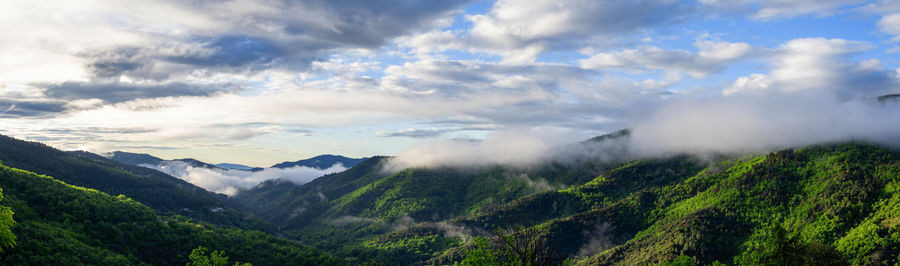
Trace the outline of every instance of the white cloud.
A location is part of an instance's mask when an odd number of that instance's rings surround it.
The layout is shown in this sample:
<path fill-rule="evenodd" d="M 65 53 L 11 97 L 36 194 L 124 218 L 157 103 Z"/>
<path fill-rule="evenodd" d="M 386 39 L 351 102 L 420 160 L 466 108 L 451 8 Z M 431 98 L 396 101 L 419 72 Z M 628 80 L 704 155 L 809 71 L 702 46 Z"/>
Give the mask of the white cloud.
<path fill-rule="evenodd" d="M 609 53 L 601 53 L 593 54 L 588 58 L 577 61 L 582 67 L 590 69 L 647 69 L 683 72 L 696 77 L 704 77 L 722 70 L 728 65 L 750 53 L 754 48 L 746 43 L 717 42 L 706 40 L 698 40 L 695 44 L 699 51 L 695 53 L 683 50 L 667 50 L 652 46 L 648 46 Z"/>
<path fill-rule="evenodd" d="M 726 94 L 745 93 L 768 93 L 769 89 L 785 92 L 801 92 L 820 93 L 845 97 L 854 97 L 858 96 L 871 97 L 889 92 L 897 89 L 900 85 L 894 71 L 883 68 L 878 60 L 871 60 L 859 62 L 852 61 L 850 57 L 855 54 L 871 49 L 872 45 L 865 42 L 851 41 L 840 39 L 810 38 L 789 40 L 775 50 L 771 58 L 772 69 L 768 75 L 754 74 L 748 77 L 742 77 L 722 92 Z"/>
<path fill-rule="evenodd" d="M 884 16 L 879 20 L 878 25 L 879 28 L 882 32 L 896 36 L 891 40 L 896 41 L 900 41 L 900 13 L 895 13 L 897 14 L 892 14 Z"/>
<path fill-rule="evenodd" d="M 491 8 L 487 14 L 470 15 L 466 17 L 473 25 L 468 37 L 472 39 L 470 45 L 478 49 L 502 55 L 508 63 L 524 63 L 533 61 L 539 53 L 549 49 L 555 49 L 580 47 L 587 43 L 596 43 L 603 38 L 611 38 L 615 35 L 635 32 L 653 26 L 677 20 L 687 11 L 678 1 L 670 0 L 624 1 L 588 1 L 584 0 L 563 2 L 550 0 L 528 1 L 498 0 Z"/>
<path fill-rule="evenodd" d="M 900 142 L 900 110 L 894 106 L 882 106 L 871 100 L 836 101 L 833 97 L 796 94 L 760 96 L 738 96 L 700 100 L 682 100 L 663 105 L 646 117 L 636 119 L 633 127 L 631 143 L 634 152 L 643 155 L 654 155 L 676 153 L 701 153 L 714 152 L 735 153 L 764 152 L 825 142 L 860 140 L 895 145 Z"/>
<path fill-rule="evenodd" d="M 700 0 L 702 4 L 718 8 L 716 11 L 729 13 L 730 12 L 749 13 L 751 18 L 758 20 L 768 20 L 787 19 L 799 16 L 809 15 L 813 15 L 821 17 L 832 15 L 839 12 L 844 8 L 861 4 L 867 2 L 866 0 Z"/>
<path fill-rule="evenodd" d="M 803 15 L 810 14 L 821 16 L 829 15 L 834 13 L 840 8 L 846 6 L 864 3 L 866 1 L 860 0 L 763 0 L 761 1 L 748 1 L 751 2 L 759 2 L 760 7 L 753 17 L 757 19 L 771 19 L 786 18 Z"/>
<path fill-rule="evenodd" d="M 754 94 L 763 92 L 771 87 L 774 82 L 768 75 L 762 74 L 751 74 L 750 76 L 742 77 L 738 78 L 734 83 L 724 89 L 723 92 L 724 95 L 728 95 L 738 93 L 747 93 Z"/>
<path fill-rule="evenodd" d="M 246 189 L 257 185 L 264 181 L 272 179 L 280 179 L 287 180 L 299 185 L 307 183 L 321 176 L 346 170 L 341 164 L 334 165 L 326 169 L 322 169 L 299 166 L 288 168 L 267 168 L 263 170 L 255 172 L 232 169 L 227 170 L 221 169 L 214 169 L 199 167 L 193 167 L 188 163 L 180 161 L 165 161 L 161 164 L 157 165 L 141 165 L 141 166 L 158 170 L 213 192 L 225 194 L 229 196 L 233 196 L 241 189 Z"/>

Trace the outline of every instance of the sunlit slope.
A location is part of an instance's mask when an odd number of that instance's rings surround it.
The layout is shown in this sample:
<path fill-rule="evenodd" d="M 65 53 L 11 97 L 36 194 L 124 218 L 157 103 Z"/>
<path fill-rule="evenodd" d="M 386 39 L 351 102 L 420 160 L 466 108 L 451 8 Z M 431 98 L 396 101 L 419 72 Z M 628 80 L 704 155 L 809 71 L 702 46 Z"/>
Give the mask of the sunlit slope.
<path fill-rule="evenodd" d="M 0 135 L 0 162 L 8 166 L 51 176 L 70 184 L 94 189 L 114 195 L 123 194 L 162 213 L 175 213 L 222 225 L 231 225 L 268 231 L 272 231 L 271 227 L 261 221 L 236 210 L 237 204 L 229 200 L 223 195 L 213 193 L 182 180 L 151 169 L 115 162 L 95 154 L 84 152 L 64 152 L 39 143 L 24 141 Z"/>
<path fill-rule="evenodd" d="M 680 255 L 693 257 L 705 265 L 716 261 L 732 264 L 751 264 L 784 263 L 895 264 L 900 256 L 900 168 L 900 156 L 891 150 L 867 144 L 851 143 L 820 145 L 757 156 L 706 161 L 688 157 L 640 160 L 611 170 L 584 185 L 526 196 L 499 207 L 482 210 L 477 214 L 443 221 L 443 227 L 425 223 L 377 238 L 372 246 L 390 249 L 397 254 L 415 254 L 421 247 L 401 243 L 414 243 L 413 239 L 452 238 L 447 225 L 475 235 L 499 228 L 507 228 L 518 225 L 531 226 L 541 230 L 553 251 L 578 260 L 585 265 L 610 264 L 631 265 L 671 260 Z M 435 263 L 451 263 L 462 259 L 468 246 L 459 241 L 458 246 L 438 251 L 429 261 Z"/>
<path fill-rule="evenodd" d="M 141 264 L 168 265 L 185 264 L 192 249 L 202 245 L 214 250 L 223 250 L 235 261 L 252 262 L 256 265 L 340 265 L 342 261 L 296 242 L 276 238 L 261 232 L 236 229 L 225 229 L 179 216 L 161 216 L 148 207 L 122 195 L 114 197 L 99 191 L 70 185 L 47 176 L 39 175 L 23 170 L 0 166 L 0 184 L 5 198 L 0 204 L 13 208 L 15 223 L 13 231 L 17 237 L 16 246 L 3 252 L 0 264 L 17 265 L 64 265 L 83 264 L 106 265 L 132 265 Z"/>

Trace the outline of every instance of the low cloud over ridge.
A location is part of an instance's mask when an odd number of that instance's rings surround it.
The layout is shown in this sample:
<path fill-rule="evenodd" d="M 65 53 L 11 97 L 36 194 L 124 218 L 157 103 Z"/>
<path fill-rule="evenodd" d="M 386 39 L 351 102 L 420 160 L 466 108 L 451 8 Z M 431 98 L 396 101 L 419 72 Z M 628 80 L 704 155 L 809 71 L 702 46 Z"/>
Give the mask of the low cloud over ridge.
<path fill-rule="evenodd" d="M 287 180 L 299 185 L 307 183 L 321 176 L 346 170 L 344 166 L 338 163 L 326 169 L 321 169 L 301 166 L 297 166 L 288 168 L 267 168 L 263 170 L 254 172 L 234 169 L 219 169 L 213 168 L 195 167 L 186 162 L 178 161 L 165 161 L 157 165 L 142 164 L 141 166 L 158 170 L 213 192 L 220 193 L 230 196 L 234 196 L 241 189 L 246 189 L 257 185 L 264 181 L 272 179 L 280 179 Z"/>
<path fill-rule="evenodd" d="M 779 93 L 767 96 L 722 96 L 703 99 L 682 99 L 674 100 L 633 118 L 629 137 L 609 139 L 597 142 L 584 142 L 563 133 L 538 135 L 527 131 L 508 131 L 493 134 L 483 141 L 467 141 L 437 140 L 421 143 L 402 153 L 392 160 L 387 169 L 396 170 L 408 167 L 475 167 L 497 165 L 524 167 L 553 161 L 566 162 L 581 160 L 626 160 L 640 157 L 661 156 L 684 153 L 702 155 L 713 153 L 726 154 L 762 153 L 820 143 L 847 141 L 862 141 L 891 146 L 900 146 L 900 103 L 880 102 L 873 97 L 840 100 L 836 97 L 801 93 Z"/>

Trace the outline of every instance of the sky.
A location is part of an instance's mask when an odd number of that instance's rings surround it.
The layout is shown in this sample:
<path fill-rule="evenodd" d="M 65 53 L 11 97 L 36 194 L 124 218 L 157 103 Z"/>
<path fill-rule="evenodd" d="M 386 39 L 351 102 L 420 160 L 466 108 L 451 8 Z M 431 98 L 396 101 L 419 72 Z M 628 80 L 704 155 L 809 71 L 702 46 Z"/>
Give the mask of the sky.
<path fill-rule="evenodd" d="M 394 1 L 238 0 L 26 1 L 0 0 L 0 134 L 37 141 L 65 150 L 143 152 L 167 159 L 191 157 L 211 163 L 231 162 L 261 167 L 329 153 L 353 157 L 430 153 L 421 149 L 450 141 L 478 142 L 503 137 L 553 136 L 573 142 L 625 128 L 644 129 L 635 133 L 647 147 L 665 146 L 674 150 L 740 146 L 733 140 L 767 136 L 771 145 L 785 145 L 813 134 L 813 140 L 834 140 L 844 136 L 885 137 L 900 131 L 880 125 L 897 120 L 896 112 L 879 112 L 857 106 L 880 95 L 900 92 L 900 1 L 786 0 L 503 1 Z M 714 131 L 737 118 L 749 122 Z M 777 119 L 785 112 L 804 115 Z M 718 132 L 706 138 L 698 130 Z M 667 139 L 652 132 L 666 132 Z M 483 153 L 476 148 L 469 156 Z"/>

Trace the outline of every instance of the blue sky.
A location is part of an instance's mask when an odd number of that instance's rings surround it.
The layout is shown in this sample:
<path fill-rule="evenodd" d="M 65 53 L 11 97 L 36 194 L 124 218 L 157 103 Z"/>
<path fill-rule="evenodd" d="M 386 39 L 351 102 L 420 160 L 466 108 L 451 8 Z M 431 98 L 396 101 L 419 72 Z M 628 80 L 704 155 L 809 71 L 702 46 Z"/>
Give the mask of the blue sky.
<path fill-rule="evenodd" d="M 813 95 L 838 103 L 898 92 L 900 86 L 897 54 L 900 50 L 900 4 L 896 1 L 789 0 L 607 1 L 313 1 L 166 1 L 134 0 L 127 3 L 81 0 L 77 1 L 4 1 L 0 7 L 0 133 L 72 150 L 145 152 L 166 158 L 192 157 L 213 163 L 228 162 L 264 166 L 328 153 L 352 156 L 395 155 L 446 140 L 480 141 L 498 132 L 516 132 L 575 141 L 625 128 L 638 128 L 667 107 L 681 102 L 724 101 L 748 97 L 773 104 L 786 96 Z"/>

